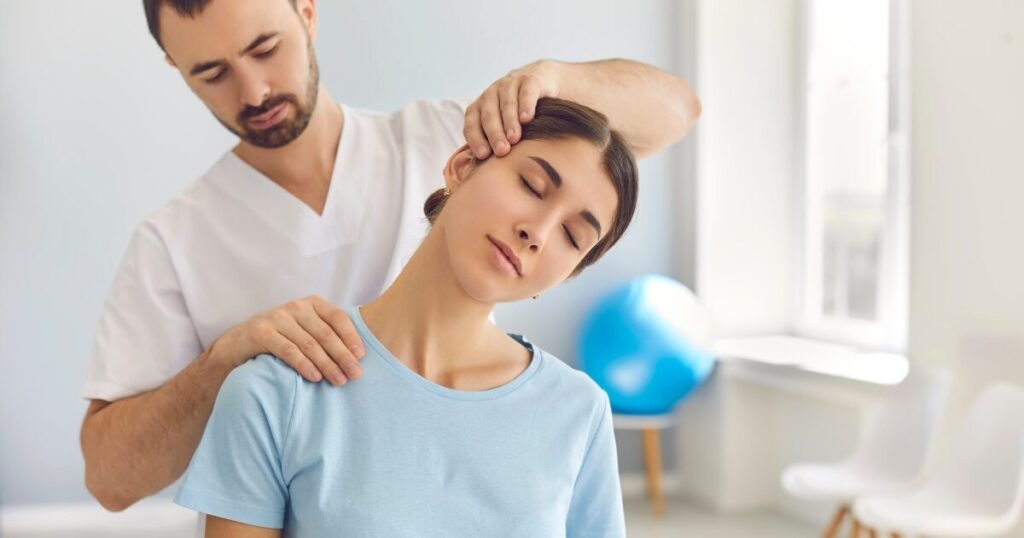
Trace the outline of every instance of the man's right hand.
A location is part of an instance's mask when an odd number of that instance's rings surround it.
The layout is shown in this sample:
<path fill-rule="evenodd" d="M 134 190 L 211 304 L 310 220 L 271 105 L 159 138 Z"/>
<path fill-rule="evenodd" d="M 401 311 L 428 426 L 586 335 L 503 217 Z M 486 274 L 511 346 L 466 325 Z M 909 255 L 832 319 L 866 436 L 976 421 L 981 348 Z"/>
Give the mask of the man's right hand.
<path fill-rule="evenodd" d="M 319 382 L 324 376 L 335 385 L 343 385 L 350 379 L 357 379 L 363 371 L 358 362 L 365 354 L 365 347 L 347 313 L 318 296 L 314 295 L 296 300 L 264 313 L 257 315 L 227 331 L 211 347 L 212 354 L 236 367 L 261 353 L 270 353 L 286 363 L 311 382 Z"/>

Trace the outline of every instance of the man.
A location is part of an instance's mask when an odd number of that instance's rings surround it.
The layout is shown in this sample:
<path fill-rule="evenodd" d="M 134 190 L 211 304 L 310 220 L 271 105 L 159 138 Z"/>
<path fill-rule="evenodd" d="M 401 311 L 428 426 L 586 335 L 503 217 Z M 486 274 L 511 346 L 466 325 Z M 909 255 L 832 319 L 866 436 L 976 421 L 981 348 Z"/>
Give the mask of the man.
<path fill-rule="evenodd" d="M 376 296 L 391 282 L 426 232 L 421 205 L 442 183 L 441 169 L 447 157 L 465 141 L 479 158 L 506 155 L 540 97 L 555 96 L 577 101 L 604 112 L 639 156 L 648 155 L 683 136 L 699 115 L 699 103 L 686 82 L 649 66 L 620 60 L 580 64 L 539 61 L 508 73 L 465 108 L 454 102 L 416 102 L 390 115 L 354 109 L 334 102 L 320 82 L 312 43 L 318 31 L 315 0 L 143 0 L 150 31 L 186 83 L 224 126 L 240 137 L 239 143 L 188 189 L 148 218 L 136 231 L 104 305 L 83 396 L 92 400 L 80 431 L 88 489 L 106 509 L 117 512 L 171 484 L 183 474 L 200 439 L 220 385 L 232 369 L 260 353 L 272 353 L 311 381 L 327 380 L 339 386 L 359 376 L 362 346 L 349 319 L 337 305 L 361 304 Z"/>

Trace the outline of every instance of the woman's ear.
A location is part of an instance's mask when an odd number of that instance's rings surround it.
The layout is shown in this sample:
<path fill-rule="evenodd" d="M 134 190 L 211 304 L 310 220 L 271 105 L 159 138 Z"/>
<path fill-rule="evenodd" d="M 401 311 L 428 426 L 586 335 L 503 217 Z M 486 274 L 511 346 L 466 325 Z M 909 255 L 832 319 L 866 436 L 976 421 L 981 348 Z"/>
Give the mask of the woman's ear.
<path fill-rule="evenodd" d="M 453 191 L 464 181 L 468 178 L 475 164 L 476 160 L 468 145 L 464 143 L 456 152 L 451 155 L 444 168 L 445 184 L 446 188 Z"/>

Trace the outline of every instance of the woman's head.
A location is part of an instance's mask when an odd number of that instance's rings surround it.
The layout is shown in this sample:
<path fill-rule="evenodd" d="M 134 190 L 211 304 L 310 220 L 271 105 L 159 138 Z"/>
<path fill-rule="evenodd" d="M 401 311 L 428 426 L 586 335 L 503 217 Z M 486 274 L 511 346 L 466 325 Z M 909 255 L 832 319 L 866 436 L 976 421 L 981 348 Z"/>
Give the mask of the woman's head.
<path fill-rule="evenodd" d="M 521 139 L 505 157 L 477 160 L 467 147 L 460 148 L 449 160 L 444 171 L 449 195 L 440 190 L 429 197 L 423 209 L 435 228 L 432 233 L 443 234 L 455 276 L 470 295 L 481 301 L 496 302 L 518 300 L 550 288 L 594 263 L 620 239 L 632 219 L 636 205 L 638 184 L 636 160 L 619 133 L 610 129 L 606 116 L 587 107 L 561 99 L 543 98 L 538 102 L 534 119 L 523 127 Z M 515 261 L 513 272 L 504 261 L 503 250 Z"/>

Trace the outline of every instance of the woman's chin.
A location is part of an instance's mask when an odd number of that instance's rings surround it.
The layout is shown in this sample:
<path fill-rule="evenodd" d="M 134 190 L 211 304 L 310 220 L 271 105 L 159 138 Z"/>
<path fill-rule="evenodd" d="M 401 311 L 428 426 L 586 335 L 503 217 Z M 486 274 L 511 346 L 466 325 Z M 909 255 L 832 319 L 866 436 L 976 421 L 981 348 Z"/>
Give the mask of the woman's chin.
<path fill-rule="evenodd" d="M 473 278 L 460 281 L 467 296 L 478 302 L 492 304 L 505 303 L 518 301 L 526 297 L 521 292 L 517 294 L 507 282 L 501 282 L 493 278 Z"/>

